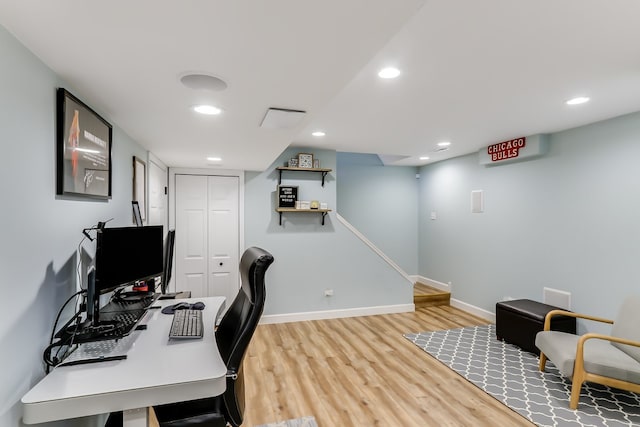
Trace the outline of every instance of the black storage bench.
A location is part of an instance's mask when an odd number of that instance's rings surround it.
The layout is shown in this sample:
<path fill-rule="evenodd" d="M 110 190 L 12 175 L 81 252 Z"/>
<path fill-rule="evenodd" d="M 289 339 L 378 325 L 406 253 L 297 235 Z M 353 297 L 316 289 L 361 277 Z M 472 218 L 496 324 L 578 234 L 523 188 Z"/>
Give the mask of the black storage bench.
<path fill-rule="evenodd" d="M 535 339 L 537 332 L 542 331 L 544 327 L 545 316 L 549 311 L 561 308 L 526 299 L 503 301 L 496 303 L 496 333 L 497 339 L 516 345 L 525 350 L 539 355 L 540 351 L 535 345 Z M 553 316 L 550 329 L 575 334 L 576 332 L 576 319 L 568 316 Z"/>

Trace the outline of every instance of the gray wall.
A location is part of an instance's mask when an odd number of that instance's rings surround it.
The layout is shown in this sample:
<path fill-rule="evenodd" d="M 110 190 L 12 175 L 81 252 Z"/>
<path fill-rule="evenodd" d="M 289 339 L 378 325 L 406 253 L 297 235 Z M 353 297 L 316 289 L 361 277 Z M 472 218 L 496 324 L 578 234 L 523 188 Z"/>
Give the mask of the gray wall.
<path fill-rule="evenodd" d="M 540 159 L 489 167 L 479 166 L 477 154 L 461 157 L 422 167 L 420 185 L 419 239 L 420 274 L 444 282 L 452 281 L 453 297 L 492 312 L 496 302 L 504 296 L 541 300 L 544 286 L 572 292 L 572 309 L 609 317 L 613 316 L 623 297 L 628 294 L 640 292 L 638 281 L 640 274 L 640 167 L 640 114 L 637 113 L 550 135 L 550 152 Z M 470 191 L 484 189 L 485 213 L 470 213 Z M 437 220 L 430 220 L 431 211 L 437 212 Z"/>
<path fill-rule="evenodd" d="M 55 316 L 62 303 L 76 291 L 76 250 L 82 238 L 82 229 L 111 218 L 110 225 L 131 225 L 132 155 L 146 158 L 145 150 L 127 137 L 121 130 L 114 126 L 113 169 L 113 199 L 107 202 L 63 199 L 55 195 L 55 95 L 57 86 L 65 86 L 56 75 L 12 37 L 4 28 L 0 27 L 0 106 L 0 143 L 2 151 L 0 174 L 0 192 L 2 196 L 0 219 L 3 228 L 0 240 L 0 290 L 2 294 L 2 309 L 0 313 L 0 365 L 2 369 L 2 385 L 0 389 L 0 425 L 9 427 L 21 425 L 21 397 L 45 375 L 41 355 L 48 342 Z M 73 422 L 69 421 L 56 425 L 95 425 L 98 417 Z M 74 92 L 74 87 L 66 87 L 82 100 L 84 94 Z M 85 244 L 88 251 L 93 251 L 92 244 Z"/>
<path fill-rule="evenodd" d="M 410 276 L 418 273 L 418 236 L 417 232 L 418 210 L 418 181 L 416 177 L 417 167 L 385 167 L 376 154 L 337 153 L 337 212 L 354 226 L 396 263 Z"/>
<path fill-rule="evenodd" d="M 336 155 L 335 151 L 292 148 L 285 151 L 264 173 L 245 173 L 245 246 L 259 246 L 273 253 L 275 260 L 268 273 L 267 297 L 264 315 L 371 307 L 412 303 L 412 286 L 398 273 L 392 269 L 348 230 L 335 218 L 336 200 Z M 328 208 L 334 210 L 327 216 L 323 227 L 319 214 L 283 214 L 282 226 L 278 225 L 278 215 L 275 211 L 278 176 L 275 167 L 285 165 L 288 159 L 295 156 L 299 152 L 312 152 L 320 161 L 320 167 L 333 169 L 322 188 L 319 174 L 307 172 L 299 173 L 283 172 L 283 185 L 298 185 L 300 200 L 317 200 L 328 203 Z M 327 297 L 323 295 L 326 288 L 334 288 L 334 297 Z"/>

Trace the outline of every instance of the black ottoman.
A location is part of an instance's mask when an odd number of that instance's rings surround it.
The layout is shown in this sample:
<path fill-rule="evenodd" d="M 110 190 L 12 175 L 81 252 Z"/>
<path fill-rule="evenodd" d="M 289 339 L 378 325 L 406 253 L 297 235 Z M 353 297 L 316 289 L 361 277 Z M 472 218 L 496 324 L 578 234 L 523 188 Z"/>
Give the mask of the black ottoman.
<path fill-rule="evenodd" d="M 540 351 L 535 345 L 535 339 L 537 332 L 542 331 L 544 327 L 545 316 L 549 311 L 561 308 L 526 299 L 502 301 L 496 304 L 496 333 L 497 339 L 516 345 L 525 350 L 539 355 Z M 568 316 L 553 316 L 550 329 L 575 334 L 576 332 L 576 319 Z"/>

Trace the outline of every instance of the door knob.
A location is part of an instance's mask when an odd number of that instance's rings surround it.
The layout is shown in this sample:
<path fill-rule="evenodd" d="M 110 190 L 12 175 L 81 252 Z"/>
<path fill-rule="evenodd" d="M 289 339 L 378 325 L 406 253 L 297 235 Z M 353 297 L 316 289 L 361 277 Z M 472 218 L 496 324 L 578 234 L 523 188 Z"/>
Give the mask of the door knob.
<path fill-rule="evenodd" d="M 223 266 L 223 262 L 220 262 L 219 265 L 222 266 Z"/>

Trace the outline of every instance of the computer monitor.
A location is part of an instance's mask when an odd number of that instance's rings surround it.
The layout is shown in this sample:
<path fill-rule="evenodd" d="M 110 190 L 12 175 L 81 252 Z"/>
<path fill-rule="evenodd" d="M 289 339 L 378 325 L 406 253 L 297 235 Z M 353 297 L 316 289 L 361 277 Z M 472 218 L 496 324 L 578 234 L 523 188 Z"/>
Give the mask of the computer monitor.
<path fill-rule="evenodd" d="M 169 230 L 165 241 L 164 264 L 162 279 L 161 290 L 162 294 L 166 294 L 168 290 L 169 284 L 171 278 L 173 257 L 175 238 L 175 230 Z"/>
<path fill-rule="evenodd" d="M 163 226 L 145 226 L 137 227 L 105 228 L 97 231 L 97 238 L 94 279 L 89 281 L 88 298 L 89 311 L 94 325 L 99 324 L 99 300 L 101 295 L 132 283 L 147 280 L 152 286 L 147 290 L 154 293 L 152 278 L 163 275 Z"/>
<path fill-rule="evenodd" d="M 132 201 L 132 208 L 133 212 L 134 222 L 136 226 L 141 227 L 144 225 L 143 222 L 141 215 L 140 207 L 138 201 Z"/>

